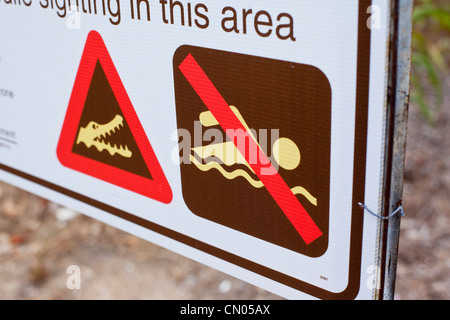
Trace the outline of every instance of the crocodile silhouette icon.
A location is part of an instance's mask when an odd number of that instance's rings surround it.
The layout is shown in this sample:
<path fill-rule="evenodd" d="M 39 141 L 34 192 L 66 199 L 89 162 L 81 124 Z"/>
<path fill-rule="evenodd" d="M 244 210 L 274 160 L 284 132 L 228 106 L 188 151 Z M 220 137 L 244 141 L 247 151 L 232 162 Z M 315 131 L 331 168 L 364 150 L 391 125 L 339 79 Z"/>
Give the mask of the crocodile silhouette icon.
<path fill-rule="evenodd" d="M 123 117 L 117 114 L 111 121 L 105 124 L 100 124 L 94 121 L 89 122 L 86 127 L 81 127 L 77 139 L 77 144 L 83 143 L 89 148 L 93 146 L 100 152 L 107 150 L 112 157 L 117 154 L 123 157 L 128 158 L 132 158 L 132 153 L 129 149 L 127 145 L 118 145 L 108 140 L 108 138 L 112 136 L 117 132 L 124 126 L 123 121 Z"/>

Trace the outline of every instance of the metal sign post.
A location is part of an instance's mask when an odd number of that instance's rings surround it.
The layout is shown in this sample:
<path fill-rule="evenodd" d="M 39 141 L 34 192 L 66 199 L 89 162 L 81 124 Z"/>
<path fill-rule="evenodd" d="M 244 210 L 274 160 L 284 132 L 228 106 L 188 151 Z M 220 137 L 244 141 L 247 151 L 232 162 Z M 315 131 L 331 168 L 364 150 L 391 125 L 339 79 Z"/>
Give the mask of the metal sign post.
<path fill-rule="evenodd" d="M 391 53 L 390 78 L 391 94 L 389 98 L 390 111 L 388 117 L 388 132 L 387 150 L 389 150 L 387 158 L 387 168 L 391 168 L 386 173 L 386 189 L 385 207 L 388 213 L 393 212 L 402 205 L 402 200 L 404 177 L 404 167 L 406 143 L 411 69 L 411 45 L 413 1 L 396 1 L 393 5 L 393 20 L 391 40 L 392 49 Z M 401 215 L 393 215 L 384 225 L 386 236 L 385 241 L 384 278 L 383 299 L 394 299 L 400 227 Z"/>

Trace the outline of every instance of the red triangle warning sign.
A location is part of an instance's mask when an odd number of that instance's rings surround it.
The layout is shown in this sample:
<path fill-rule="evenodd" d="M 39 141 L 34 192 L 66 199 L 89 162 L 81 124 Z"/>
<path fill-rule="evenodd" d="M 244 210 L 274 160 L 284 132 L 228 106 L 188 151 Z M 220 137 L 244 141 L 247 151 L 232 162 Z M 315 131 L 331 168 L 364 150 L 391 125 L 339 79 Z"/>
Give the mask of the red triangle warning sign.
<path fill-rule="evenodd" d="M 172 199 L 172 192 L 164 173 L 139 120 L 101 36 L 96 31 L 91 31 L 88 36 L 76 78 L 66 115 L 57 149 L 58 158 L 63 165 L 72 169 L 164 203 L 170 203 Z"/>

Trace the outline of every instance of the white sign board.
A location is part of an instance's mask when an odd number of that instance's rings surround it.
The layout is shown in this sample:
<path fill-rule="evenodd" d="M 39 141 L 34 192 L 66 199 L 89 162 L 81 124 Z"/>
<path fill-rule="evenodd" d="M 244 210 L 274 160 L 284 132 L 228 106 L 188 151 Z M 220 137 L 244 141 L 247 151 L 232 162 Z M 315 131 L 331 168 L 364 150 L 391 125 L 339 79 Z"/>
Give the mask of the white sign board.
<path fill-rule="evenodd" d="M 379 278 L 380 220 L 365 213 L 359 202 L 377 212 L 381 211 L 386 108 L 390 1 L 318 0 L 243 1 L 99 0 L 0 0 L 0 28 L 3 32 L 0 47 L 0 179 L 64 205 L 179 253 L 288 298 L 351 299 L 369 299 L 374 298 Z"/>

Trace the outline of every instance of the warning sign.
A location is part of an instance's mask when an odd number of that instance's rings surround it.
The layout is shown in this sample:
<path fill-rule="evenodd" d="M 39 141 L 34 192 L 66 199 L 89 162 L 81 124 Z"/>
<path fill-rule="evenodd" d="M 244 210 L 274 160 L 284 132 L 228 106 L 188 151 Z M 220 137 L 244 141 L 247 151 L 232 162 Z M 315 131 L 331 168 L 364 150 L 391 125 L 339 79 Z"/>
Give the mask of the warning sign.
<path fill-rule="evenodd" d="M 97 32 L 93 31 L 89 34 L 80 64 L 69 104 L 58 147 L 58 157 L 62 164 L 75 170 L 165 203 L 169 203 L 172 198 L 171 189 L 149 142 L 101 37 Z"/>
<path fill-rule="evenodd" d="M 106 8 L 67 11 L 51 6 L 9 6 L 0 0 L 0 30 L 12 30 L 1 36 L 0 86 L 14 93 L 14 99 L 2 99 L 0 103 L 0 131 L 15 133 L 12 148 L 0 147 L 0 179 L 64 205 L 183 255 L 287 298 L 352 299 L 380 298 L 392 275 L 388 269 L 395 265 L 388 255 L 397 243 L 388 236 L 392 220 L 381 219 L 392 215 L 399 200 L 399 186 L 391 187 L 402 157 L 396 154 L 403 146 L 394 134 L 401 131 L 394 104 L 407 93 L 408 74 L 396 54 L 397 46 L 407 43 L 398 33 L 409 28 L 397 26 L 404 1 L 362 0 L 358 1 L 310 0 L 248 1 L 231 0 L 196 3 L 189 1 L 139 1 L 131 0 Z"/>
<path fill-rule="evenodd" d="M 188 130 L 193 138 L 191 147 L 181 150 L 183 197 L 192 212 L 205 218 L 309 256 L 319 256 L 326 251 L 328 240 L 328 220 L 330 167 L 331 89 L 327 78 L 319 69 L 307 65 L 203 48 L 184 46 L 176 52 L 174 60 L 176 98 L 178 126 Z M 204 136 L 215 138 L 205 142 Z"/>

